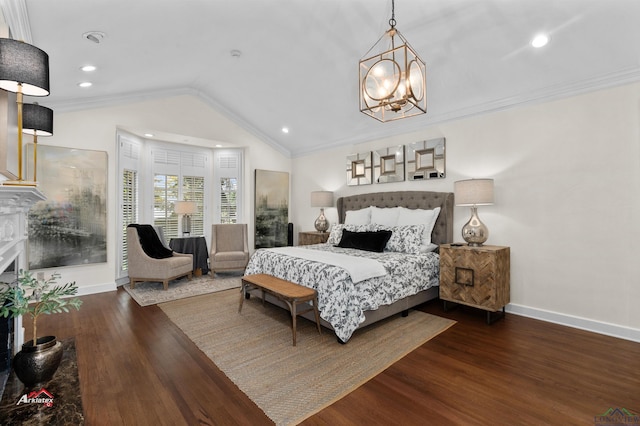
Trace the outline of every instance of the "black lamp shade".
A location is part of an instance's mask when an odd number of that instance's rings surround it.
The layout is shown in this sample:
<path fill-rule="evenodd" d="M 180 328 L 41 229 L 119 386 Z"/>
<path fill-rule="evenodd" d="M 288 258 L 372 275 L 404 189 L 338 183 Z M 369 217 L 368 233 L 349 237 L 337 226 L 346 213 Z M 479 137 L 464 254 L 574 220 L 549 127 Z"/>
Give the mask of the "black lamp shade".
<path fill-rule="evenodd" d="M 23 133 L 34 135 L 37 131 L 38 136 L 53 136 L 53 111 L 49 108 L 36 104 L 25 104 L 23 106 Z"/>
<path fill-rule="evenodd" d="M 49 59 L 48 54 L 33 45 L 12 39 L 0 38 L 0 88 L 12 92 L 17 93 L 19 84 L 23 85 L 21 90 L 24 95 L 35 96 L 45 96 L 49 95 Z"/>

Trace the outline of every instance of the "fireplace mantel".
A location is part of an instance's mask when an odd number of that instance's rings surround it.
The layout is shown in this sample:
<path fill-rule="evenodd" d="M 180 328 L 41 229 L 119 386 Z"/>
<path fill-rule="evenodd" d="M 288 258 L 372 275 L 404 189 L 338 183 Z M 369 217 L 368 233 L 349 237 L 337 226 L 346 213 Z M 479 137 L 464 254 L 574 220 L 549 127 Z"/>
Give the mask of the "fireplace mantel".
<path fill-rule="evenodd" d="M 10 282 L 10 279 L 4 278 L 10 275 L 6 269 L 13 265 L 13 279 L 15 279 L 15 272 L 21 269 L 27 269 L 26 249 L 27 237 L 28 232 L 27 223 L 28 212 L 32 205 L 39 201 L 45 200 L 45 196 L 36 187 L 10 186 L 0 186 L 0 278 L 0 282 Z M 21 317 L 14 320 L 14 350 L 21 348 L 24 338 Z"/>
<path fill-rule="evenodd" d="M 27 228 L 26 224 L 27 220 L 27 214 L 31 206 L 37 202 L 45 199 L 44 195 L 36 187 L 4 186 L 0 186 L 0 273 L 4 272 L 11 263 L 18 258 L 18 268 L 26 268 L 26 260 L 23 254 L 26 252 Z"/>

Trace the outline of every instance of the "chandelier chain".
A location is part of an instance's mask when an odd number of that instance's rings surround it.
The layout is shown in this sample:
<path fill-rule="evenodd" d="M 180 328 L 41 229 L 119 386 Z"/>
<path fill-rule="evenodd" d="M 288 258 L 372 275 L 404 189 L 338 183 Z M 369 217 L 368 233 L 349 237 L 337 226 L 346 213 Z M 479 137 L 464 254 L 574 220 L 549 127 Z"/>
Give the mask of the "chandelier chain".
<path fill-rule="evenodd" d="M 396 24 L 395 15 L 395 0 L 392 0 L 392 15 L 390 20 L 389 21 L 389 25 L 390 25 L 392 29 L 394 29 Z"/>

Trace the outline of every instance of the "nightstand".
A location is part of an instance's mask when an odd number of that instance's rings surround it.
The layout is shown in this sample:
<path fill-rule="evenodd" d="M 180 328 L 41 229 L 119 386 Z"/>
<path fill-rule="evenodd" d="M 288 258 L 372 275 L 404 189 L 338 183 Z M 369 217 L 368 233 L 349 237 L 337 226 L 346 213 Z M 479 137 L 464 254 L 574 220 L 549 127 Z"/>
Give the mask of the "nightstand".
<path fill-rule="evenodd" d="M 307 232 L 299 232 L 298 245 L 307 245 L 325 243 L 327 242 L 329 236 L 328 232 L 309 231 Z"/>
<path fill-rule="evenodd" d="M 444 301 L 445 311 L 447 307 L 447 301 L 479 308 L 487 311 L 487 323 L 489 324 L 504 316 L 505 306 L 510 300 L 510 247 L 485 245 L 477 247 L 471 247 L 467 245 L 455 246 L 445 244 L 440 246 L 440 299 Z M 500 312 L 502 313 L 492 317 L 491 313 Z"/>

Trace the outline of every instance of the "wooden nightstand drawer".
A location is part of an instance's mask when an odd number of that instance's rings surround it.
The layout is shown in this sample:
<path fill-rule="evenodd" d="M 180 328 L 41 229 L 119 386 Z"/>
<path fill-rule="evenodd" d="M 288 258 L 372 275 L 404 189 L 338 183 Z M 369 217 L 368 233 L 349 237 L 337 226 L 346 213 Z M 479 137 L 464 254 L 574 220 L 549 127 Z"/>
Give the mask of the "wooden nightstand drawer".
<path fill-rule="evenodd" d="M 307 245 L 324 243 L 328 240 L 329 234 L 328 232 L 307 231 L 309 232 L 299 232 L 298 245 Z"/>
<path fill-rule="evenodd" d="M 440 299 L 463 304 L 494 312 L 504 308 L 510 301 L 510 247 L 484 246 L 478 247 L 441 245 L 440 250 Z"/>

